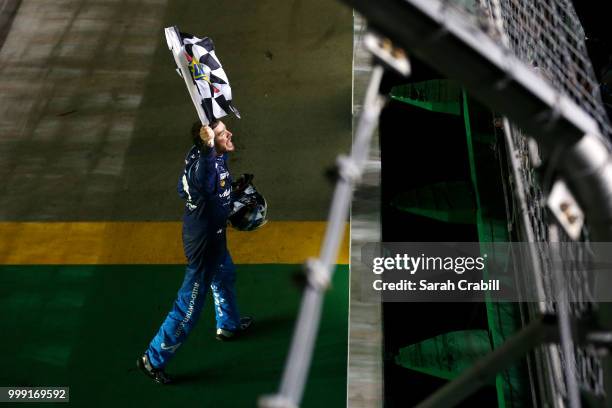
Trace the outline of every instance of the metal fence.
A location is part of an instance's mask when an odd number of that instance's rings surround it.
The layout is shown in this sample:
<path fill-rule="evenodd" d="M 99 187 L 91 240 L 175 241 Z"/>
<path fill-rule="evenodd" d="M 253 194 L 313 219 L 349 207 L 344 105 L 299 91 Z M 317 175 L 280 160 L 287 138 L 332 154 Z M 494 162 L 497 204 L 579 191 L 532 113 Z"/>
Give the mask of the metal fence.
<path fill-rule="evenodd" d="M 612 239 L 612 162 L 610 158 L 610 125 L 602 103 L 598 85 L 586 51 L 584 33 L 569 0 L 378 0 L 344 0 L 359 11 L 373 27 L 403 49 L 412 52 L 447 76 L 461 82 L 470 92 L 495 111 L 510 118 L 503 127 L 508 163 L 511 168 L 508 186 L 510 200 L 509 225 L 517 230 L 517 239 L 531 242 L 589 241 L 590 236 L 603 241 Z M 556 260 L 535 252 L 531 258 L 541 301 L 529 306 L 525 316 L 525 329 L 424 402 L 419 407 L 451 407 L 475 390 L 482 381 L 538 345 L 531 369 L 533 373 L 534 406 L 580 407 L 582 391 L 601 403 L 604 395 L 612 392 L 612 359 L 598 354 L 596 342 L 585 342 L 576 335 L 575 321 L 589 322 L 585 317 L 593 313 L 598 324 L 586 329 L 582 337 L 594 336 L 609 342 L 612 335 L 612 306 L 593 303 L 592 293 L 612 283 L 612 277 L 606 276 L 596 289 L 584 277 L 585 264 L 598 257 L 590 252 L 559 252 L 553 255 L 571 263 L 560 272 L 550 266 Z M 306 291 L 279 393 L 259 401 L 262 407 L 296 407 L 301 399 L 320 310 L 306 306 L 320 302 L 324 286 L 317 277 L 329 278 L 329 263 L 312 262 L 307 268 L 310 284 Z M 370 85 L 370 107 L 365 103 L 356 140 L 357 146 L 370 135 L 381 107 L 375 96 L 384 64 L 378 67 Z M 342 160 L 345 174 L 338 186 L 343 194 L 335 196 L 330 219 L 344 212 L 348 190 L 360 171 L 347 172 L 354 167 L 352 160 Z M 551 190 L 564 185 L 563 202 L 551 202 Z M 579 292 L 580 302 L 568 302 L 567 289 Z M 542 315 L 555 315 L 553 326 L 543 319 Z M 568 201 L 579 214 L 582 218 L 568 212 Z M 384 56 L 386 40 L 379 40 L 383 50 L 382 61 L 390 61 Z M 334 245 L 324 245 L 322 253 L 327 254 Z M 336 235 L 331 227 L 329 236 Z"/>
<path fill-rule="evenodd" d="M 584 31 L 570 0 L 481 0 L 478 5 L 481 11 L 480 24 L 484 24 L 488 33 L 561 93 L 568 96 L 597 121 L 603 138 L 607 143 L 611 128 L 602 101 L 597 81 L 587 51 Z M 572 240 L 546 207 L 547 196 L 552 186 L 540 154 L 540 148 L 535 140 L 529 137 L 517 126 L 506 123 L 507 152 L 512 166 L 516 166 L 513 176 L 520 179 L 510 183 L 514 205 L 511 221 L 523 223 L 517 238 L 522 241 L 547 242 L 567 242 Z M 545 346 L 534 356 L 537 360 L 532 369 L 541 371 L 539 375 L 550 379 L 547 390 L 540 390 L 540 394 L 555 405 L 580 406 L 579 394 L 587 392 L 599 398 L 604 395 L 602 364 L 594 348 L 579 346 L 572 336 L 561 336 L 561 344 Z M 590 254 L 578 249 L 583 246 L 573 246 L 558 255 L 568 267 L 561 271 L 554 271 L 552 261 L 541 252 L 533 261 L 539 263 L 540 276 L 536 277 L 543 291 L 542 301 L 537 310 L 531 309 L 529 319 L 543 313 L 560 315 L 566 312 L 565 324 L 572 319 L 584 318 L 596 308 L 593 296 L 594 290 L 587 278 L 586 270 L 591 258 Z M 559 298 L 555 284 L 556 272 L 562 273 L 561 280 L 565 290 L 574 292 L 568 298 L 582 300 L 578 302 L 552 302 Z M 588 242 L 588 231 L 584 226 L 577 239 Z M 527 209 L 527 217 L 522 217 L 515 211 L 520 208 Z M 569 387 L 580 387 L 570 391 Z"/>
<path fill-rule="evenodd" d="M 507 189 L 510 205 L 509 224 L 518 240 L 532 242 L 587 242 L 591 239 L 606 241 L 611 239 L 612 201 L 610 167 L 610 124 L 605 112 L 596 78 L 586 50 L 584 33 L 570 0 L 382 0 L 376 7 L 365 0 L 345 0 L 365 15 L 370 24 L 450 78 L 456 79 L 484 103 L 501 115 L 509 117 L 502 129 L 510 170 Z M 555 253 L 555 260 L 536 250 L 531 259 L 541 301 L 528 307 L 523 320 L 527 328 L 541 315 L 554 315 L 556 337 L 546 339 L 547 345 L 538 347 L 530 365 L 535 406 L 579 407 L 584 399 L 601 404 L 604 396 L 612 391 L 610 360 L 601 353 L 601 346 L 583 339 L 598 330 L 607 336 L 611 328 L 609 305 L 594 303 L 593 293 L 602 290 L 601 282 L 597 287 L 585 277 L 586 265 L 598 256 L 590 252 L 572 250 Z M 421 405 L 429 407 L 458 402 L 458 395 L 466 395 L 456 385 L 465 386 L 479 375 L 473 372 L 429 398 Z M 517 349 L 527 337 L 518 335 L 503 352 Z M 552 191 L 560 185 L 564 188 L 562 202 L 552 202 Z M 555 270 L 551 264 L 558 259 L 565 261 L 563 271 Z M 490 368 L 501 355 L 494 353 L 483 367 Z M 573 202 L 578 216 L 568 214 L 568 202 Z M 579 336 L 576 329 L 577 321 L 587 326 Z"/>
<path fill-rule="evenodd" d="M 448 3 L 457 6 L 485 32 L 508 52 L 517 57 L 560 93 L 569 97 L 597 121 L 602 134 L 609 137 L 612 133 L 612 129 L 602 101 L 600 89 L 587 51 L 585 34 L 571 1 L 567 0 L 477 0 L 473 2 L 458 0 L 447 0 Z"/>
<path fill-rule="evenodd" d="M 509 226 L 517 240 L 527 242 L 569 242 L 573 241 L 558 224 L 545 205 L 547 192 L 551 186 L 542 186 L 543 172 L 538 170 L 540 160 L 536 142 L 517 127 L 506 121 L 505 132 L 508 163 L 511 168 L 510 175 L 505 186 L 509 200 Z M 578 345 L 575 338 L 561 338 L 561 344 L 544 345 L 533 354 L 530 369 L 538 372 L 532 373 L 532 378 L 547 379 L 538 384 L 532 382 L 531 386 L 541 388 L 533 393 L 536 407 L 546 402 L 556 406 L 575 406 L 581 403 L 572 402 L 569 387 L 574 387 L 573 393 L 575 397 L 582 393 L 589 393 L 596 398 L 604 397 L 604 389 L 602 363 L 595 348 Z M 559 315 L 561 307 L 568 314 L 565 321 L 586 318 L 596 309 L 593 284 L 588 278 L 586 271 L 593 257 L 581 246 L 576 245 L 558 255 L 566 267 L 561 271 L 555 270 L 548 251 L 540 251 L 530 260 L 537 265 L 525 266 L 526 270 L 539 271 L 538 276 L 530 277 L 541 289 L 541 302 L 527 308 L 523 321 L 531 321 L 541 314 Z M 575 301 L 564 303 L 558 301 L 560 293 L 554 282 L 561 282 L 568 293 L 567 297 Z M 579 238 L 583 242 L 588 242 L 588 232 L 584 226 Z M 516 276 L 525 276 L 519 272 Z"/>

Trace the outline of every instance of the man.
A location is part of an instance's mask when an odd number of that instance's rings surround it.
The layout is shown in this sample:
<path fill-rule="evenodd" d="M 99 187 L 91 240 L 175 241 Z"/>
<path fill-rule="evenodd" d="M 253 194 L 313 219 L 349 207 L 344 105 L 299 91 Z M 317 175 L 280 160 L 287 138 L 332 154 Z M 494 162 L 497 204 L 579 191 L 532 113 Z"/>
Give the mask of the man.
<path fill-rule="evenodd" d="M 227 219 L 232 206 L 231 192 L 232 180 L 227 167 L 227 153 L 235 151 L 231 133 L 222 122 L 217 121 L 208 126 L 202 126 L 197 122 L 192 128 L 193 146 L 186 157 L 184 170 L 179 178 L 178 189 L 179 195 L 186 200 L 182 231 L 184 249 L 188 262 L 184 279 L 172 308 L 144 354 L 137 362 L 139 369 L 159 383 L 166 384 L 172 381 L 164 371 L 166 364 L 184 342 L 199 318 L 208 287 L 211 287 L 214 298 L 218 340 L 227 340 L 250 327 L 252 319 L 248 317 L 240 319 L 237 307 L 235 293 L 235 268 L 226 245 L 226 229 Z"/>

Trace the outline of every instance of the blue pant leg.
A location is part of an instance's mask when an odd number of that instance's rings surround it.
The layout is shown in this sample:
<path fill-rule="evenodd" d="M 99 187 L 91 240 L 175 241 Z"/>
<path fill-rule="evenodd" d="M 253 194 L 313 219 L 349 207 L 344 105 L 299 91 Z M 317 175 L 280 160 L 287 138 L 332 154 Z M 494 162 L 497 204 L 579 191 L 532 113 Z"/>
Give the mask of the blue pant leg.
<path fill-rule="evenodd" d="M 195 220 L 186 216 L 183 225 L 183 244 L 188 263 L 184 279 L 172 308 L 162 324 L 158 332 L 151 342 L 146 352 L 153 367 L 163 368 L 179 347 L 186 339 L 188 334 L 197 322 L 204 304 L 205 297 L 215 269 L 213 260 L 218 259 L 213 256 L 219 250 L 215 250 L 215 245 L 211 245 L 210 235 L 205 221 Z"/>
<path fill-rule="evenodd" d="M 183 343 L 197 322 L 199 318 L 205 299 L 210 278 L 206 279 L 206 272 L 202 263 L 199 264 L 191 264 L 187 266 L 184 281 L 179 290 L 171 311 L 167 315 L 158 332 L 151 342 L 147 350 L 147 354 L 152 365 L 157 368 L 163 368 L 174 355 L 176 351 Z"/>
<path fill-rule="evenodd" d="M 211 288 L 215 305 L 215 312 L 217 324 L 217 328 L 233 331 L 237 330 L 239 326 L 240 317 L 237 305 L 235 287 L 236 276 L 235 271 L 235 266 L 229 252 L 226 247 L 222 261 L 218 266 L 213 276 Z"/>

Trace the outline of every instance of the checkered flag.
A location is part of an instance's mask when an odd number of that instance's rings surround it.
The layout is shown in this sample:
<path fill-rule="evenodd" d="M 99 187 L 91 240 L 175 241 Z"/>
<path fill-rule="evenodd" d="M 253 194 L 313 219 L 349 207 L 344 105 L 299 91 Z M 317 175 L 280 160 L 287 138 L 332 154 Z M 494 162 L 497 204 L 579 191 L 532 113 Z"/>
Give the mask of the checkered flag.
<path fill-rule="evenodd" d="M 177 26 L 165 28 L 165 34 L 169 49 L 173 54 L 177 67 L 177 71 L 184 80 L 203 126 L 231 113 L 240 118 L 239 111 L 233 106 L 231 88 L 226 74 L 219 60 L 215 54 L 213 41 L 209 37 L 199 38 L 189 34 L 180 32 Z"/>

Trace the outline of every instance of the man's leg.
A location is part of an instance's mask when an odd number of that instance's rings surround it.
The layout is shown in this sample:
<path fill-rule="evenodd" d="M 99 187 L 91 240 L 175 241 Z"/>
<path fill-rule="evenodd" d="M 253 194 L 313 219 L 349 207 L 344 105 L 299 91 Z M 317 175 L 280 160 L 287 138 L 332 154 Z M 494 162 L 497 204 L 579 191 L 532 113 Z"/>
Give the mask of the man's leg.
<path fill-rule="evenodd" d="M 236 280 L 235 267 L 229 252 L 226 248 L 224 257 L 213 275 L 211 285 L 212 292 L 215 305 L 215 312 L 217 325 L 217 329 L 222 329 L 234 332 L 240 330 L 240 317 L 237 305 L 235 289 L 235 282 Z"/>
<path fill-rule="evenodd" d="M 197 262 L 187 266 L 184 280 L 171 310 L 162 324 L 158 332 L 149 345 L 146 354 L 151 364 L 158 369 L 163 369 L 169 360 L 183 343 L 190 332 L 198 321 L 204 302 L 211 273 L 205 273 L 203 262 Z"/>

